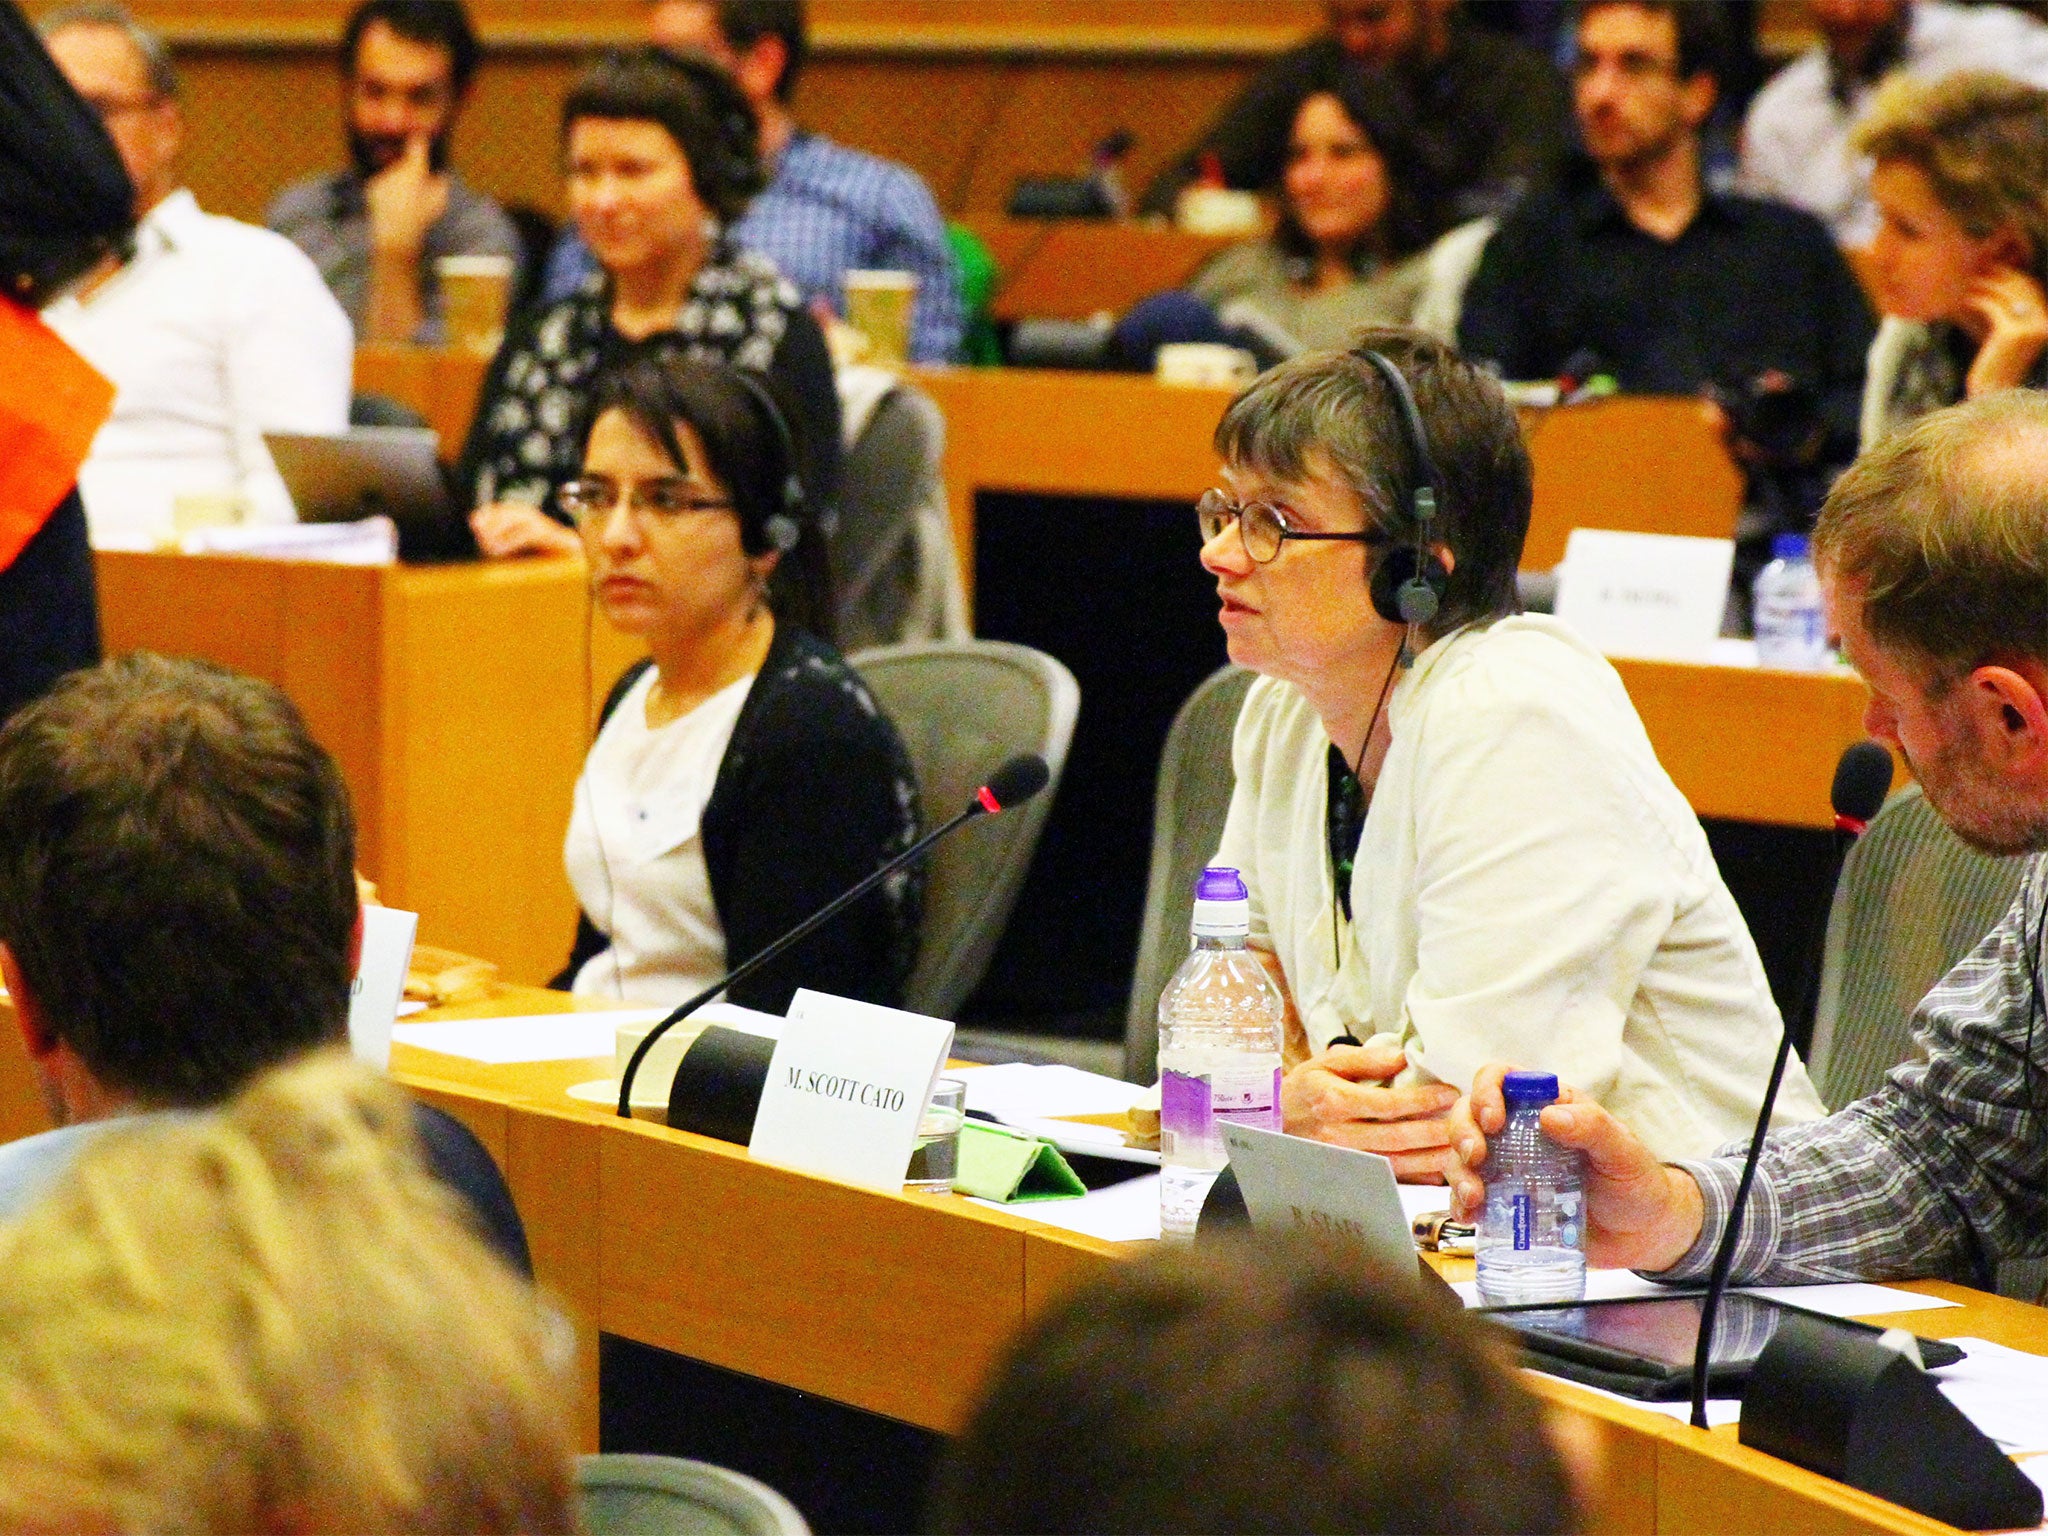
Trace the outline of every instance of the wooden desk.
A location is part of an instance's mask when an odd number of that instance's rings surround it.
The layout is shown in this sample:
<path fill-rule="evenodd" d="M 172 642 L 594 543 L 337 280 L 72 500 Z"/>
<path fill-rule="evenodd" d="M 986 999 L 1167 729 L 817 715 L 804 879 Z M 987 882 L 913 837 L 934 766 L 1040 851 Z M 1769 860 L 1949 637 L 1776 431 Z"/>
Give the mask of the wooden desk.
<path fill-rule="evenodd" d="M 988 248 L 999 272 L 990 310 L 999 321 L 1032 318 L 1086 319 L 1101 311 L 1119 315 L 1141 299 L 1182 285 L 1212 254 L 1239 243 L 1241 237 L 1195 235 L 1167 227 L 1084 220 L 1027 220 L 981 216 L 962 221 Z"/>
<path fill-rule="evenodd" d="M 948 1196 L 902 1196 L 855 1189 L 753 1163 L 740 1148 L 642 1123 L 624 1123 L 563 1096 L 567 1083 L 609 1074 L 609 1061 L 492 1068 L 399 1047 L 393 1073 L 415 1091 L 466 1119 L 500 1159 L 527 1223 L 540 1279 L 583 1324 L 940 1431 L 958 1429 L 985 1374 L 1016 1330 L 1080 1282 L 1137 1249 L 1079 1237 Z M 1946 1528 L 1741 1446 L 1732 1428 L 1701 1435 L 1678 1421 L 1556 1383 L 1531 1380 L 1541 1395 L 1602 1427 L 1608 1441 L 1608 1499 L 1595 1528 L 1610 1532 L 1940 1531 Z M 1933 1336 L 1976 1335 L 2015 1347 L 2048 1353 L 2048 1312 L 1935 1281 L 1910 1286 L 1964 1301 L 1964 1307 L 1875 1319 Z M 504 998 L 496 1008 L 564 1006 L 566 999 Z M 594 1364 L 586 1372 L 586 1425 L 595 1411 Z"/>
<path fill-rule="evenodd" d="M 497 959 L 509 979 L 539 983 L 559 969 L 574 931 L 576 908 L 561 865 L 562 840 L 596 705 L 637 647 L 589 615 L 581 562 L 550 560 L 424 567 L 354 567 L 246 558 L 100 552 L 97 566 L 105 641 L 110 653 L 139 648 L 211 659 L 277 683 L 290 695 L 348 783 L 356 817 L 360 864 L 389 902 L 421 913 L 423 941 Z"/>
<path fill-rule="evenodd" d="M 580 1344 L 580 1428 L 586 1448 L 597 1447 L 597 1333 L 601 1330 L 946 1433 L 961 1427 L 985 1376 L 1018 1329 L 1080 1283 L 1140 1249 L 1084 1238 L 950 1196 L 907 1196 L 856 1189 L 755 1163 L 738 1147 L 614 1116 L 566 1096 L 568 1085 L 610 1075 L 610 1059 L 492 1067 L 398 1045 L 393 1078 L 470 1125 L 503 1169 L 527 1228 L 539 1283 L 577 1321 Z M 1739 1445 L 1732 1427 L 1702 1434 L 1676 1420 L 1533 1376 L 1529 1387 L 1564 1411 L 1597 1424 L 1606 1440 L 1606 1495 L 1592 1530 L 1617 1533 L 1942 1532 L 1948 1528 Z M 1963 1302 L 1956 1308 L 1870 1318 L 1932 1337 L 1972 1336 L 2048 1354 L 2048 1311 L 1941 1282 L 1906 1286 Z M 0 1047 L 0 1126 L 15 1136 L 47 1128 L 15 1046 Z M 566 1011 L 577 1005 L 565 995 L 512 987 L 489 1003 L 439 1011 L 435 1017 Z M 1470 1274 L 1467 1259 L 1440 1265 L 1453 1280 Z M 14 1022 L 0 993 L 0 1031 L 12 1038 Z"/>
<path fill-rule="evenodd" d="M 1215 483 L 1214 430 L 1235 393 L 1229 389 L 1165 386 L 1145 376 L 1009 369 L 919 369 L 913 377 L 938 403 L 947 420 L 945 480 L 958 545 L 971 582 L 976 493 L 991 491 L 1189 501 Z M 1534 506 L 1522 564 L 1529 569 L 1548 569 L 1560 561 L 1573 527 L 1731 538 L 1741 503 L 1742 478 L 1692 399 L 1632 396 L 1524 416 L 1534 473 Z"/>
<path fill-rule="evenodd" d="M 353 387 L 356 393 L 382 395 L 418 411 L 439 434 L 441 458 L 451 463 L 459 456 L 470 426 L 490 357 L 455 348 L 432 348 L 386 343 L 360 345 L 355 353 Z"/>

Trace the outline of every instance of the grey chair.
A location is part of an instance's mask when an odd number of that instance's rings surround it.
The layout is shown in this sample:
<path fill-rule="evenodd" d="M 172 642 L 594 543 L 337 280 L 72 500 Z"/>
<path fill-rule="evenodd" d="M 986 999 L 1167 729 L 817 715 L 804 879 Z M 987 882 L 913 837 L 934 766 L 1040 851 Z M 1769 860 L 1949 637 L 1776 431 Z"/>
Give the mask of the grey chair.
<path fill-rule="evenodd" d="M 1027 646 L 989 641 L 911 643 L 860 652 L 849 657 L 900 732 L 918 777 L 924 823 L 930 828 L 958 813 L 991 772 L 1011 756 L 1029 751 L 1044 757 L 1052 777 L 1046 790 L 1017 810 L 969 824 L 935 848 L 928 865 L 919 958 L 906 989 L 906 1007 L 935 1017 L 952 1018 L 981 980 L 1025 878 L 1065 761 L 1080 703 L 1079 685 L 1060 662 Z"/>
<path fill-rule="evenodd" d="M 836 640 L 843 651 L 922 640 L 966 639 L 970 633 L 941 469 L 945 421 L 934 401 L 910 384 L 898 382 L 877 403 L 846 453 L 829 547 Z"/>
<path fill-rule="evenodd" d="M 1973 851 L 1940 821 L 1915 784 L 1893 794 L 1846 859 L 1830 911 L 1822 974 L 1808 1066 L 1817 1090 L 1831 1110 L 1876 1091 L 1891 1068 L 1912 1055 L 1911 1018 L 1922 996 L 1995 926 L 2013 900 L 2024 872 L 2024 860 L 1995 858 Z"/>
<path fill-rule="evenodd" d="M 1160 992 L 1188 953 L 1194 881 L 1216 852 L 1234 785 L 1232 738 L 1237 718 L 1255 673 L 1227 665 L 1201 683 L 1179 709 L 1167 735 L 1157 781 L 1152 844 L 1144 918 L 1127 1011 L 1123 1076 L 1131 1082 L 1150 1083 L 1156 1078 L 1157 1004 Z"/>
<path fill-rule="evenodd" d="M 1924 995 L 1998 923 L 2012 903 L 2024 874 L 2024 859 L 1999 859 L 1973 851 L 1940 821 L 1915 784 L 1893 794 L 1848 856 L 1831 905 L 1809 1065 L 1810 1076 L 1827 1107 L 1835 1109 L 1878 1090 L 1890 1069 L 1915 1054 L 1910 1028 L 1914 1010 Z M 2043 1293 L 2048 1261 L 2011 1259 L 1998 1266 L 1997 1287 L 2004 1294 L 2030 1300 Z"/>
<path fill-rule="evenodd" d="M 656 1455 L 608 1454 L 578 1457 L 578 1482 L 585 1525 L 594 1536 L 808 1536 L 810 1528 L 792 1503 L 758 1480 L 705 1462 Z"/>

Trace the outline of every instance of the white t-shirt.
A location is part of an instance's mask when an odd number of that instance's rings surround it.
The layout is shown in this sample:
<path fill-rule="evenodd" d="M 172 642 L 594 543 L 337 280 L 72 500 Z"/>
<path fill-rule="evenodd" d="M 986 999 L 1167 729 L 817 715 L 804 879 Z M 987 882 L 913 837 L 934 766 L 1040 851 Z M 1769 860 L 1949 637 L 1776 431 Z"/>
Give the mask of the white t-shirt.
<path fill-rule="evenodd" d="M 1752 1130 L 1781 1027 L 1754 944 L 1715 866 L 1700 823 L 1661 767 L 1615 670 L 1564 624 L 1530 614 L 1459 632 L 1430 646 L 1395 687 L 1388 704 L 1392 739 L 1366 815 L 1352 879 L 1353 924 L 1339 921 L 1326 833 L 1329 740 L 1308 701 L 1290 685 L 1260 678 L 1249 693 L 1234 735 L 1236 786 L 1217 861 L 1241 869 L 1251 890 L 1251 942 L 1278 955 L 1311 1044 L 1320 1048 L 1339 1033 L 1398 1035 L 1410 1060 L 1404 1081 L 1444 1081 L 1464 1091 L 1479 1067 L 1494 1060 L 1551 1072 L 1602 1102 L 1663 1158 L 1696 1156 Z M 1796 1060 L 1780 1092 L 1777 1124 L 1817 1118 L 1825 1111 Z"/>
<path fill-rule="evenodd" d="M 611 944 L 581 967 L 571 984 L 575 994 L 673 1006 L 700 991 L 727 970 L 725 940 L 710 887 L 700 824 L 739 715 L 756 678 L 749 673 L 658 730 L 647 727 L 646 706 L 658 673 L 650 666 L 620 701 L 590 750 L 576 789 L 565 849 L 566 872 L 584 912 Z"/>
<path fill-rule="evenodd" d="M 43 311 L 49 325 L 117 388 L 111 417 L 98 433 L 78 477 L 93 544 L 103 548 L 150 548 L 172 531 L 174 502 L 182 492 L 240 493 L 250 522 L 291 523 L 294 508 L 261 435 L 266 431 L 338 433 L 347 428 L 353 361 L 353 329 L 313 265 L 290 241 L 271 231 L 204 213 L 188 191 L 178 191 L 156 205 L 138 227 L 135 258 L 82 301 L 67 295 Z"/>
<path fill-rule="evenodd" d="M 1835 95 L 1826 46 L 1816 45 L 1777 73 L 1756 95 L 1745 120 L 1739 190 L 1803 207 L 1826 223 L 1840 245 L 1866 247 L 1877 236 L 1878 218 L 1869 190 L 1871 163 L 1851 149 L 1850 135 L 1876 91 L 1876 83 L 1856 85 L 1846 103 Z M 1916 0 L 1897 70 L 1926 83 L 1961 70 L 1989 70 L 2048 88 L 2048 25 L 2003 5 L 1962 6 L 1943 0 Z"/>

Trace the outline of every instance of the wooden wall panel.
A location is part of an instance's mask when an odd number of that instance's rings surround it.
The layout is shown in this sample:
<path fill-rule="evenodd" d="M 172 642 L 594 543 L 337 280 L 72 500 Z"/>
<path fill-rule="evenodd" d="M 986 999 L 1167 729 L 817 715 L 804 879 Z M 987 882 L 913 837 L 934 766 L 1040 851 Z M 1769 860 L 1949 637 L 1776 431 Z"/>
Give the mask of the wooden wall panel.
<path fill-rule="evenodd" d="M 1197 133 L 1273 52 L 1313 29 L 1321 9 L 1311 0 L 1119 0 L 1111 6 L 1068 0 L 822 0 L 812 8 L 817 51 L 798 91 L 798 112 L 813 128 L 916 168 L 949 214 L 999 212 L 1018 174 L 1078 172 L 1091 145 L 1119 126 L 1138 135 L 1129 170 L 1135 189 Z M 333 45 L 348 7 L 340 0 L 139 0 L 137 13 L 170 36 L 185 80 L 189 126 L 186 179 L 209 210 L 255 221 L 283 185 L 342 163 L 343 143 Z M 557 138 L 560 103 L 581 64 L 596 47 L 638 36 L 641 0 L 478 0 L 473 4 L 491 48 L 455 146 L 455 162 L 467 178 L 500 198 L 561 215 Z"/>

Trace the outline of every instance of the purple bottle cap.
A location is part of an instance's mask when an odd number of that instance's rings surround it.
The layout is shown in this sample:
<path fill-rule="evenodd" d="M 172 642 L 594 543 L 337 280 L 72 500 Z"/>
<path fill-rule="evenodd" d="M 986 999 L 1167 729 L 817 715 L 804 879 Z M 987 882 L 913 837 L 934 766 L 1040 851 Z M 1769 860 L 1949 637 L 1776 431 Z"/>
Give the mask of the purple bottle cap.
<path fill-rule="evenodd" d="M 1503 1077 L 1502 1090 L 1504 1099 L 1509 1106 L 1541 1105 L 1555 1102 L 1559 1095 L 1559 1083 L 1556 1074 L 1531 1071 L 1511 1071 Z"/>
<path fill-rule="evenodd" d="M 1195 901 L 1248 901 L 1248 891 L 1237 869 L 1225 866 L 1211 866 L 1206 868 L 1196 882 L 1194 895 Z"/>

